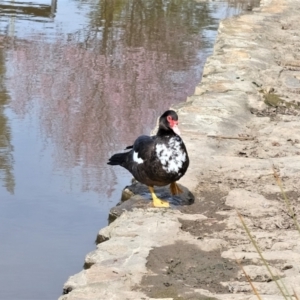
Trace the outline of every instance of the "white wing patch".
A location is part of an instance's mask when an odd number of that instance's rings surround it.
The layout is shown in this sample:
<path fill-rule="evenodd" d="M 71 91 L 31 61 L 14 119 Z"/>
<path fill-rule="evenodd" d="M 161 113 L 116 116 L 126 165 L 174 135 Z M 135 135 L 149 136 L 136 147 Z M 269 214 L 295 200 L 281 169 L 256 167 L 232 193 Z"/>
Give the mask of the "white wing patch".
<path fill-rule="evenodd" d="M 157 144 L 156 147 L 156 153 L 162 165 L 162 167 L 166 172 L 171 173 L 177 172 L 181 169 L 183 164 L 186 160 L 186 154 L 181 148 L 182 141 L 177 139 L 176 137 L 172 137 L 169 141 L 167 145 L 163 144 Z"/>
<path fill-rule="evenodd" d="M 138 157 L 138 153 L 134 151 L 133 154 L 133 161 L 139 164 L 143 163 L 144 161 L 142 158 Z"/>

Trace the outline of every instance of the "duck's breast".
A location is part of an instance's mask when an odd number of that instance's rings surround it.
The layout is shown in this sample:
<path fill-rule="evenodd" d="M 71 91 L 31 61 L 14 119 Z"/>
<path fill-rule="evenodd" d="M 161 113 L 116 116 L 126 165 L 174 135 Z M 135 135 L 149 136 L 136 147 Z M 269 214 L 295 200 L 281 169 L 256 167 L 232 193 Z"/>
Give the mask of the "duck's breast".
<path fill-rule="evenodd" d="M 180 176 L 185 172 L 187 167 L 186 164 L 188 162 L 188 158 L 187 154 L 186 149 L 182 140 L 179 136 L 176 135 L 167 139 L 157 143 L 155 149 L 156 155 L 160 162 L 162 169 L 167 173 L 176 173 Z"/>

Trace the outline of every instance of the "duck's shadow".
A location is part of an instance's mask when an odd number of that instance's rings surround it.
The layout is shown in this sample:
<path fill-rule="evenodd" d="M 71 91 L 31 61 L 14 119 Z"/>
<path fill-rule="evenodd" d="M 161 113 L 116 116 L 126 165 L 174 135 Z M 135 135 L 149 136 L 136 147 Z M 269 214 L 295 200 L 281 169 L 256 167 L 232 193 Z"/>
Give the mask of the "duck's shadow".
<path fill-rule="evenodd" d="M 131 185 L 124 188 L 122 192 L 121 201 L 114 207 L 110 210 L 109 221 L 110 222 L 114 221 L 118 217 L 125 211 L 130 211 L 136 208 L 145 208 L 153 207 L 152 202 L 152 198 L 149 190 L 147 186 L 135 181 Z M 182 206 L 194 204 L 194 195 L 185 187 L 180 184 L 178 184 L 183 193 L 176 195 L 171 194 L 169 186 L 160 187 L 154 186 L 155 193 L 159 198 L 168 201 L 170 205 L 170 209 L 180 209 Z"/>

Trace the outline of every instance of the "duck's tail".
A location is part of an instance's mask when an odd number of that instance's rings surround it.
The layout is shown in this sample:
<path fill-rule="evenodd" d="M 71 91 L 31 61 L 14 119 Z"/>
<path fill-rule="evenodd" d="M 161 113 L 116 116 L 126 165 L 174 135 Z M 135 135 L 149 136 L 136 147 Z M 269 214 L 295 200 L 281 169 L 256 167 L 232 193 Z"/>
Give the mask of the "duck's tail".
<path fill-rule="evenodd" d="M 128 153 L 128 152 L 124 153 L 119 153 L 115 154 L 109 158 L 109 160 L 107 164 L 110 165 L 118 165 L 123 166 L 123 165 L 126 161 Z"/>

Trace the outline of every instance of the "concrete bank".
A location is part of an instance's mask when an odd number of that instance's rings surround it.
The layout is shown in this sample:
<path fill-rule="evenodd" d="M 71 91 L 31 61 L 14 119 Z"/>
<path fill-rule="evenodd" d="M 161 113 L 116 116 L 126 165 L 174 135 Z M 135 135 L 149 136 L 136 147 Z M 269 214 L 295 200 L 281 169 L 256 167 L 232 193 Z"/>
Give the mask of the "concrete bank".
<path fill-rule="evenodd" d="M 110 226 L 101 229 L 97 239 L 97 249 L 86 256 L 84 270 L 68 279 L 64 286 L 64 293 L 58 300 L 151 299 L 196 299 L 251 300 L 257 299 L 236 261 L 238 258 L 264 300 L 284 299 L 280 294 L 276 285 L 260 261 L 259 256 L 250 242 L 236 213 L 237 208 L 243 216 L 245 221 L 276 276 L 282 279 L 291 295 L 294 290 L 300 298 L 300 235 L 295 228 L 292 218 L 286 207 L 274 178 L 274 170 L 279 174 L 296 217 L 299 213 L 300 189 L 300 122 L 299 118 L 300 88 L 300 0 L 262 0 L 261 6 L 252 13 L 225 20 L 219 25 L 219 33 L 214 49 L 214 53 L 206 62 L 201 83 L 196 87 L 195 94 L 184 103 L 173 107 L 178 111 L 181 131 L 191 159 L 190 169 L 180 183 L 191 191 L 194 197 L 194 204 L 170 210 L 149 208 L 142 196 L 135 196 L 117 208 L 117 215 L 124 211 Z"/>

